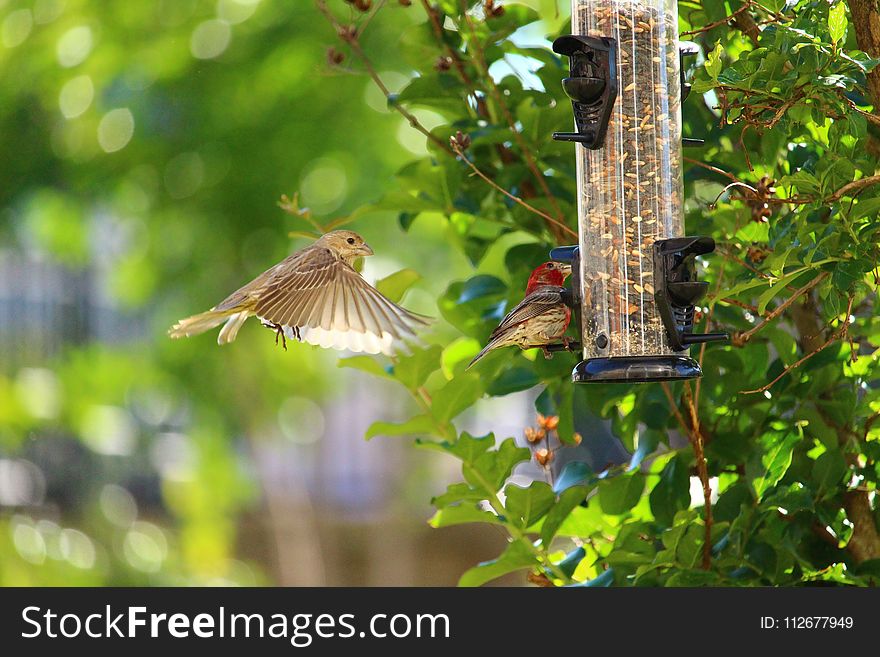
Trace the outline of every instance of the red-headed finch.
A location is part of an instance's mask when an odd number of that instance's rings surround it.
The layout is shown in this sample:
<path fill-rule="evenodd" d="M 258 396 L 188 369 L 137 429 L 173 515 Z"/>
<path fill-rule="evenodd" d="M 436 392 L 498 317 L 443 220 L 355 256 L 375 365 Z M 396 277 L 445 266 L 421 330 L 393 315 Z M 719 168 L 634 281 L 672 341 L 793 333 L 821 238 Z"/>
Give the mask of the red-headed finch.
<path fill-rule="evenodd" d="M 487 344 L 468 365 L 468 369 L 492 350 L 503 347 L 516 345 L 522 349 L 543 347 L 556 340 L 562 339 L 570 322 L 571 310 L 563 301 L 563 285 L 565 278 L 572 272 L 569 264 L 546 262 L 535 269 L 530 276 L 525 297 L 517 306 L 513 308 L 491 334 Z"/>
<path fill-rule="evenodd" d="M 276 331 L 276 340 L 285 336 L 315 345 L 358 352 L 390 354 L 395 340 L 415 337 L 415 327 L 427 324 L 427 319 L 410 312 L 389 300 L 362 278 L 352 265 L 357 256 L 372 256 L 373 252 L 359 234 L 346 230 L 328 232 L 311 245 L 294 253 L 235 292 L 209 311 L 179 321 L 168 332 L 172 338 L 190 337 L 224 324 L 218 336 L 218 344 L 222 345 L 233 341 L 242 325 L 250 316 L 256 316 L 268 327 Z"/>

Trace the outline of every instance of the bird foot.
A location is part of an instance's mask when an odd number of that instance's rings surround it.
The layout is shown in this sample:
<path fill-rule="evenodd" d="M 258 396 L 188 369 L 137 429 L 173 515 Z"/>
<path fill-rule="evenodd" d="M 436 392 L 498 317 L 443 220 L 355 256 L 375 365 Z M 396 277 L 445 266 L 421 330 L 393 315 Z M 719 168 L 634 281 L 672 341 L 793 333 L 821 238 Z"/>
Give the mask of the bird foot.
<path fill-rule="evenodd" d="M 563 345 L 566 350 L 570 352 L 572 351 L 571 346 L 571 339 L 567 336 L 563 336 L 561 339 Z"/>
<path fill-rule="evenodd" d="M 287 352 L 286 337 L 282 326 L 276 323 L 267 325 L 275 331 L 275 344 L 277 347 L 280 337 L 282 348 Z"/>
<path fill-rule="evenodd" d="M 553 353 L 549 351 L 547 347 L 545 346 L 541 348 L 545 359 L 549 360 L 553 358 Z"/>

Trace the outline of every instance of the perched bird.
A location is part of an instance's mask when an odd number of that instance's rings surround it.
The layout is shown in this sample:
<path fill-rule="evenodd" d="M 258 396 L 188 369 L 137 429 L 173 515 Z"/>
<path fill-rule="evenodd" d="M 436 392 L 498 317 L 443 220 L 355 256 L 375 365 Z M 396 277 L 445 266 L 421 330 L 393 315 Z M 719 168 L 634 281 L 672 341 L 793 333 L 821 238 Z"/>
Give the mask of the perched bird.
<path fill-rule="evenodd" d="M 503 347 L 515 345 L 523 349 L 538 347 L 544 347 L 555 340 L 560 340 L 567 345 L 568 340 L 564 335 L 570 321 L 571 309 L 563 302 L 564 280 L 571 272 L 571 265 L 553 262 L 547 262 L 534 269 L 528 281 L 525 298 L 505 317 L 492 333 L 487 344 L 468 365 L 468 369 L 492 350 Z M 545 357 L 550 357 L 549 352 L 545 349 Z"/>
<path fill-rule="evenodd" d="M 286 350 L 286 337 L 315 345 L 358 352 L 391 354 L 394 340 L 414 337 L 416 327 L 427 324 L 426 318 L 410 312 L 389 300 L 367 282 L 352 266 L 356 257 L 373 255 L 373 251 L 356 232 L 345 230 L 328 232 L 311 245 L 294 253 L 235 292 L 209 311 L 179 321 L 168 332 L 172 338 L 190 337 L 224 324 L 218 336 L 218 344 L 222 345 L 233 341 L 242 325 L 251 316 L 257 316 L 263 324 L 276 332 L 276 344 L 280 338 Z"/>

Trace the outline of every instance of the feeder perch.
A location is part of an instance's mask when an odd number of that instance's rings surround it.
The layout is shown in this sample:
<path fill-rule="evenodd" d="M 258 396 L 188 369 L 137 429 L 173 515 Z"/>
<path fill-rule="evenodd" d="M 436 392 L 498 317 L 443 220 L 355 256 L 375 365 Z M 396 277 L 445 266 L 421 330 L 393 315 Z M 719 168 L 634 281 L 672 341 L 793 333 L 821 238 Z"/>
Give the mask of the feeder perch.
<path fill-rule="evenodd" d="M 693 344 L 728 339 L 726 333 L 694 334 L 695 305 L 705 294 L 708 283 L 697 281 L 695 257 L 713 252 L 715 245 L 711 237 L 683 237 L 683 213 L 681 102 L 690 89 L 683 76 L 682 57 L 697 53 L 694 44 L 678 42 L 677 0 L 572 0 L 572 35 L 560 37 L 553 44 L 554 51 L 569 58 L 570 76 L 563 80 L 563 88 L 572 101 L 575 132 L 553 134 L 556 140 L 576 142 L 579 245 L 554 249 L 550 258 L 573 263 L 571 303 L 579 322 L 584 360 L 573 369 L 574 382 L 641 382 L 689 379 L 701 376 L 700 366 L 686 351 Z M 688 140 L 687 146 L 702 146 L 701 140 Z"/>

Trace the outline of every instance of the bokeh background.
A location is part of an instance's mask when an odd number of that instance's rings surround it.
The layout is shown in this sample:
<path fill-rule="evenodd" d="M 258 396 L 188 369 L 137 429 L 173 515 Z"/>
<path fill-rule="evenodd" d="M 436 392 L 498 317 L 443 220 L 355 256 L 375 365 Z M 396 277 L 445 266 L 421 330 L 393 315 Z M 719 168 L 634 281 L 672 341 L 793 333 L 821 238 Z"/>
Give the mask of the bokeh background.
<path fill-rule="evenodd" d="M 409 439 L 361 438 L 372 420 L 409 418 L 409 401 L 374 377 L 337 366 L 339 353 L 295 344 L 286 354 L 257 322 L 248 323 L 233 346 L 219 348 L 211 334 L 183 341 L 167 340 L 166 330 L 175 319 L 202 311 L 305 242 L 288 235 L 309 226 L 276 206 L 281 194 L 295 194 L 322 221 L 342 216 L 388 191 L 393 171 L 424 151 L 424 138 L 386 109 L 384 99 L 366 77 L 330 72 L 325 57 L 335 35 L 307 0 L 0 0 L 0 526 L 0 585 L 175 585 L 179 584 L 390 585 L 454 584 L 463 570 L 500 552 L 504 537 L 483 527 L 429 528 L 430 498 L 458 477 L 453 461 L 412 448 Z M 474 269 L 447 244 L 446 222 L 423 213 L 408 233 L 401 232 L 395 215 L 376 211 L 352 224 L 376 250 L 364 272 L 371 281 L 410 266 L 425 277 L 403 299 L 408 308 L 437 316 L 433 300 L 454 279 L 473 275 Z M 460 424 L 474 432 L 518 436 L 533 417 L 532 397 L 526 392 L 479 404 Z M 395 52 L 397 36 L 414 13 L 388 10 L 366 39 L 373 59 L 391 89 L 402 86 L 411 74 Z M 441 119 L 424 111 L 419 117 L 429 128 Z M 442 321 L 429 339 L 445 340 Z"/>

